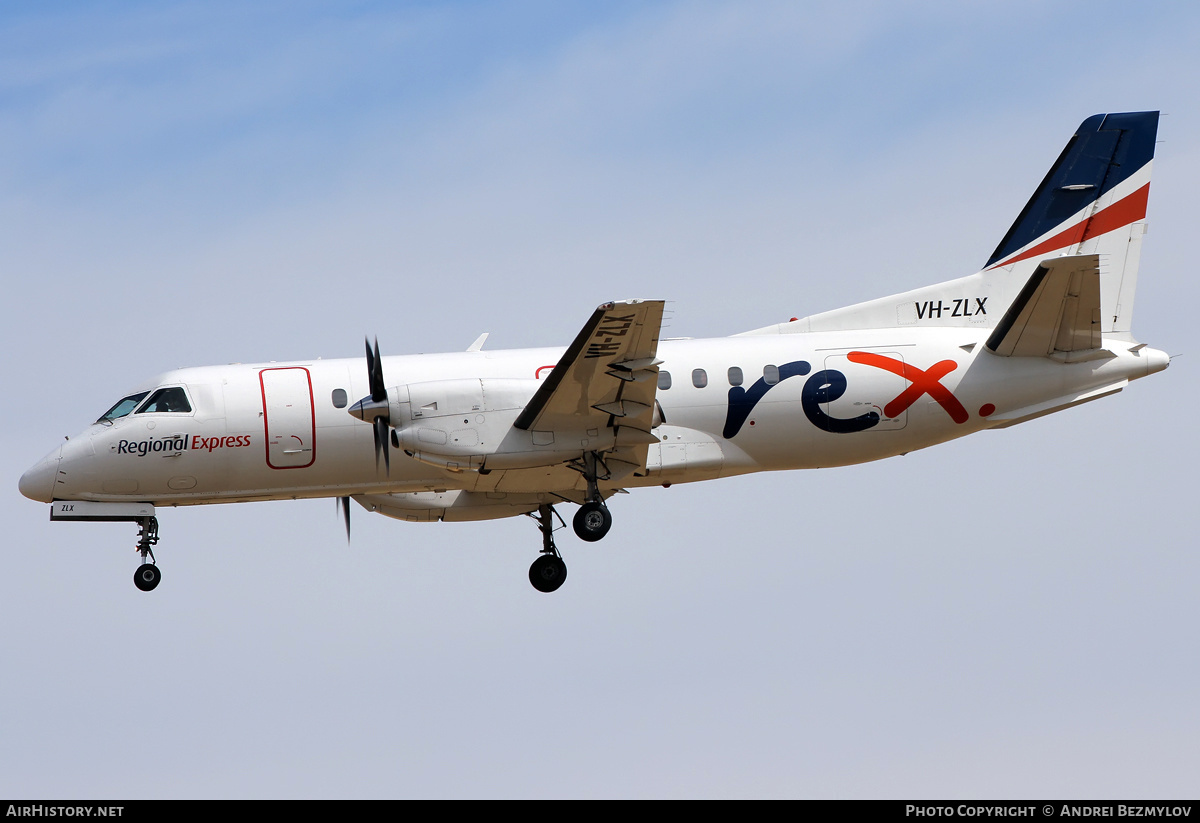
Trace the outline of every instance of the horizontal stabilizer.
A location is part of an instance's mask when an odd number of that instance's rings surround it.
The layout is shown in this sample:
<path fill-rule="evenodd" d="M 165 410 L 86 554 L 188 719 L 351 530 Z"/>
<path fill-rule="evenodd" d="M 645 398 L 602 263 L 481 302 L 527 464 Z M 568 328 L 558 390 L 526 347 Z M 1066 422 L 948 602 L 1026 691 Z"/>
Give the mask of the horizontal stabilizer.
<path fill-rule="evenodd" d="M 1101 345 L 1101 298 L 1099 256 L 1095 254 L 1065 256 L 1042 260 L 988 339 L 986 345 L 991 352 L 1000 356 L 1050 356 L 1098 349 Z"/>
<path fill-rule="evenodd" d="M 1123 379 L 1112 384 L 1062 397 L 990 417 L 991 428 L 1004 428 L 1021 423 L 1120 392 L 1128 385 L 1128 380 Z"/>

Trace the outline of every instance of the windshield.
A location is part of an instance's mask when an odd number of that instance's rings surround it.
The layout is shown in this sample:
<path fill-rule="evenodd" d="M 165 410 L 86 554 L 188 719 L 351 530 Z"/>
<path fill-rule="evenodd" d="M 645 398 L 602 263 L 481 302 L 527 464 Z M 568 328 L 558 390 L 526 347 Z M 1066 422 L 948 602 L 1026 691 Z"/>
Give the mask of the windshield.
<path fill-rule="evenodd" d="M 193 410 L 182 387 L 171 387 L 157 390 L 146 403 L 137 413 L 189 413 Z"/>
<path fill-rule="evenodd" d="M 98 423 L 110 423 L 115 420 L 130 414 L 140 401 L 146 397 L 149 392 L 142 392 L 125 397 L 119 401 L 97 420 Z"/>

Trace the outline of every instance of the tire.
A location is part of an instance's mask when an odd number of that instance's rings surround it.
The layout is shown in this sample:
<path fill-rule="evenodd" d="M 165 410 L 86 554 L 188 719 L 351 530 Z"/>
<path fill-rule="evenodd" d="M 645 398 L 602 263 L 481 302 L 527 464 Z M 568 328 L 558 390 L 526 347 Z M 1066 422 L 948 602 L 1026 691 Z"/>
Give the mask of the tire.
<path fill-rule="evenodd" d="M 140 590 L 148 592 L 154 590 L 161 580 L 161 573 L 156 565 L 147 563 L 140 566 L 136 571 L 134 577 L 135 586 Z"/>
<path fill-rule="evenodd" d="M 603 503 L 595 502 L 589 502 L 580 507 L 573 519 L 573 528 L 579 538 L 588 542 L 595 542 L 601 540 L 608 532 L 612 525 L 612 515 Z"/>
<path fill-rule="evenodd" d="M 538 557 L 531 566 L 529 572 L 529 579 L 534 588 L 543 593 L 549 593 L 557 590 L 565 581 L 567 574 L 567 569 L 564 562 L 559 558 L 553 555 L 546 554 Z"/>

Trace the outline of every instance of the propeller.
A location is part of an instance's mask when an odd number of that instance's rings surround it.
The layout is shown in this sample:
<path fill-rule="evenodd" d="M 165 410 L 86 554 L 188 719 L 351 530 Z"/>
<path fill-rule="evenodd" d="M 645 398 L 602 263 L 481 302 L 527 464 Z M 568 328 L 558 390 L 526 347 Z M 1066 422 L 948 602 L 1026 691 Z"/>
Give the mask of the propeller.
<path fill-rule="evenodd" d="M 386 386 L 384 379 L 378 341 L 377 337 L 373 350 L 369 339 L 365 341 L 368 375 L 371 394 L 356 403 L 349 409 L 349 413 L 365 422 L 372 423 L 376 463 L 378 469 L 381 452 L 387 472 L 390 476 L 389 431 L 390 415 L 390 408 Z"/>

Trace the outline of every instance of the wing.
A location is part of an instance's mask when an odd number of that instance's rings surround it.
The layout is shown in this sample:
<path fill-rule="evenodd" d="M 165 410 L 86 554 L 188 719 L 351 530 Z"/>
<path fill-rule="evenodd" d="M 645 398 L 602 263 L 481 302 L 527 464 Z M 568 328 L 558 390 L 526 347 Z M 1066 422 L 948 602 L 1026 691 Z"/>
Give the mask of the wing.
<path fill-rule="evenodd" d="M 659 362 L 656 357 L 664 304 L 661 300 L 628 300 L 599 306 L 514 423 L 514 427 L 535 432 L 535 443 L 539 433 L 555 434 L 578 433 L 598 437 L 601 432 L 614 435 L 616 446 L 606 452 L 605 460 L 615 478 L 645 465 L 647 445 L 658 440 L 651 432 L 654 420 Z"/>

